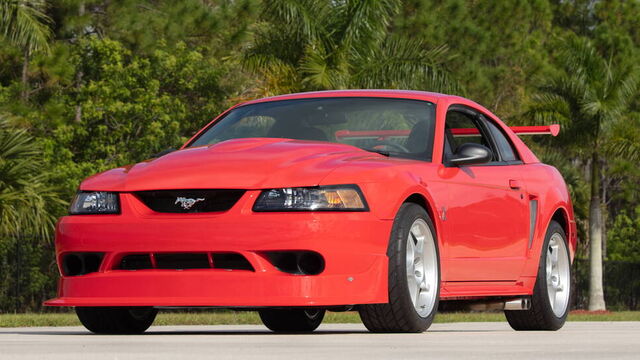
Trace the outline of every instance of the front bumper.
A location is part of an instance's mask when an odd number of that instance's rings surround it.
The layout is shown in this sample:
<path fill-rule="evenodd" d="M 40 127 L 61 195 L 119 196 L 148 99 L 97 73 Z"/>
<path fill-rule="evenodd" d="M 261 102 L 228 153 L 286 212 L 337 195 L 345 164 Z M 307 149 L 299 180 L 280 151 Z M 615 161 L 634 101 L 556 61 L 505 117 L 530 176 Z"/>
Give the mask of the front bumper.
<path fill-rule="evenodd" d="M 44 303 L 51 306 L 185 306 L 256 307 L 279 306 L 330 306 L 387 302 L 387 246 L 392 222 L 388 220 L 380 220 L 369 212 L 253 213 L 250 208 L 260 191 L 248 191 L 232 209 L 224 213 L 208 214 L 155 214 L 131 194 L 121 194 L 122 215 L 97 215 L 69 216 L 61 218 L 56 229 L 56 254 L 59 265 L 64 255 L 71 252 L 99 252 L 105 254 L 98 271 L 81 276 L 62 276 L 59 282 L 58 297 Z M 211 269 L 165 270 L 156 269 L 140 270 L 118 270 L 116 265 L 123 254 L 148 253 L 200 252 L 235 252 L 244 256 L 256 271 Z M 262 254 L 267 251 L 284 251 L 288 250 L 310 250 L 321 254 L 325 262 L 324 271 L 318 275 L 309 276 L 284 273 L 271 264 Z"/>

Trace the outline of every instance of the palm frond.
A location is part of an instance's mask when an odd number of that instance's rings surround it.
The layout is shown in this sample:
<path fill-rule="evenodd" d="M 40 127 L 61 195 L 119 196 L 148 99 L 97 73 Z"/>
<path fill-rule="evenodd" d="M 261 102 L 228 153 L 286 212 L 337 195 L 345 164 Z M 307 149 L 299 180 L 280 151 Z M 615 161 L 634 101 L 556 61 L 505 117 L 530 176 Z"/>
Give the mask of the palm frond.
<path fill-rule="evenodd" d="M 396 0 L 346 0 L 348 1 L 334 1 L 335 15 L 329 27 L 335 31 L 334 36 L 339 44 L 344 48 L 354 47 L 360 49 L 364 49 L 371 48 L 374 44 L 378 44 L 383 41 L 387 34 L 388 27 L 392 18 L 397 12 L 400 6 L 400 1 Z"/>
<path fill-rule="evenodd" d="M 263 3 L 263 10 L 265 17 L 283 29 L 286 29 L 288 33 L 293 33 L 300 39 L 316 39 L 320 28 L 319 21 L 323 18 L 322 14 L 326 13 L 327 4 L 323 1 L 305 0 L 265 0 Z"/>
<path fill-rule="evenodd" d="M 49 47 L 48 42 L 52 35 L 50 25 L 52 21 L 46 14 L 47 2 L 44 0 L 0 0 L 0 33 L 13 44 L 22 48 L 26 49 L 30 52 L 41 51 L 48 51 Z"/>
<path fill-rule="evenodd" d="M 378 50 L 368 54 L 358 54 L 357 61 L 359 71 L 353 77 L 353 86 L 367 88 L 403 88 L 421 90 L 449 92 L 456 92 L 460 90 L 459 84 L 453 80 L 442 65 L 446 60 L 448 48 L 444 46 L 427 49 L 423 43 L 417 40 L 410 40 L 398 38 L 388 38 Z"/>
<path fill-rule="evenodd" d="M 0 118 L 0 235 L 13 235 L 26 234 L 47 237 L 52 230 L 55 222 L 55 215 L 64 204 L 55 188 L 47 183 L 42 171 L 43 165 L 39 148 L 32 137 L 24 130 L 14 128 L 4 119 Z"/>
<path fill-rule="evenodd" d="M 533 97 L 534 101 L 528 112 L 532 118 L 549 120 L 551 116 L 557 116 L 566 122 L 563 132 L 563 140 L 579 145 L 589 144 L 593 150 L 610 140 L 612 126 L 624 119 L 630 103 L 638 89 L 639 79 L 636 65 L 628 63 L 616 63 L 601 56 L 588 39 L 571 36 L 563 43 L 558 61 L 562 70 L 561 74 L 538 87 L 538 94 Z"/>

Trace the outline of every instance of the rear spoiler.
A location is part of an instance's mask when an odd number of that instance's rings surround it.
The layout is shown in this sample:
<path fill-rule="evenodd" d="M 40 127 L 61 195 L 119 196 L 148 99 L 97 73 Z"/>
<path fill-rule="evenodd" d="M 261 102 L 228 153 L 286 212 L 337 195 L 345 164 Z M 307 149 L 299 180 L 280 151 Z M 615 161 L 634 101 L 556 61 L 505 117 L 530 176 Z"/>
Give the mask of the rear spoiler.
<path fill-rule="evenodd" d="M 347 138 L 356 139 L 376 138 L 382 140 L 392 137 L 405 137 L 410 134 L 410 130 L 384 130 L 362 131 L 339 130 L 335 132 L 336 139 L 343 139 Z M 514 126 L 509 128 L 518 135 L 547 135 L 558 136 L 560 129 L 560 125 L 556 124 L 551 125 L 537 126 Z M 453 135 L 462 136 L 460 137 L 478 135 L 478 128 L 453 128 L 451 131 Z"/>
<path fill-rule="evenodd" d="M 515 126 L 509 127 L 513 132 L 519 135 L 547 135 L 558 136 L 560 129 L 560 125 L 556 124 L 540 126 Z M 461 136 L 461 137 L 478 135 L 479 133 L 477 128 L 452 128 L 450 132 L 454 135 Z"/>
<path fill-rule="evenodd" d="M 515 133 L 519 135 L 547 135 L 549 134 L 555 137 L 559 134 L 560 130 L 560 124 L 551 124 L 553 125 L 537 126 L 514 126 L 509 128 Z"/>

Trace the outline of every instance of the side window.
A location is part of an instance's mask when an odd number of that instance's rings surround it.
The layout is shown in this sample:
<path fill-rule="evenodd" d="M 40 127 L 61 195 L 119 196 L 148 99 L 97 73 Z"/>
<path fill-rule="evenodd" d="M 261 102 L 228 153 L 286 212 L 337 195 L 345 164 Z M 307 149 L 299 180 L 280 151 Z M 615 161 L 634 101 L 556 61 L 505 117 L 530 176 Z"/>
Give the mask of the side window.
<path fill-rule="evenodd" d="M 519 160 L 518 156 L 512 145 L 502 130 L 496 125 L 491 121 L 482 116 L 484 122 L 486 126 L 489 130 L 499 150 L 501 155 L 502 161 L 515 161 Z"/>
<path fill-rule="evenodd" d="M 450 155 L 456 152 L 456 149 L 461 145 L 467 143 L 475 143 L 480 144 L 492 150 L 494 157 L 493 161 L 497 161 L 496 154 L 491 142 L 478 125 L 477 120 L 470 114 L 460 111 L 452 110 L 447 113 L 445 124 L 445 154 Z"/>

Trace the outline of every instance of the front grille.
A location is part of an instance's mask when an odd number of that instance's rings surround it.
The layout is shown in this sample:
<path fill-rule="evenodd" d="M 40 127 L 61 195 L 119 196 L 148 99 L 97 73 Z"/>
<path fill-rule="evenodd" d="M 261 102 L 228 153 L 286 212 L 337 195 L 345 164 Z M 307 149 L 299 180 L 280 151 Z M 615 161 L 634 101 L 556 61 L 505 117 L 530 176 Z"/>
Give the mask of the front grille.
<path fill-rule="evenodd" d="M 196 190 L 165 190 L 145 191 L 133 192 L 147 207 L 154 211 L 164 213 L 200 213 L 228 211 L 240 199 L 246 190 L 225 189 L 203 190 L 194 189 Z"/>
<path fill-rule="evenodd" d="M 208 254 L 186 253 L 171 253 L 167 254 L 155 254 L 156 266 L 159 269 L 206 269 L 211 267 L 208 258 Z"/>
<path fill-rule="evenodd" d="M 121 263 L 120 261 L 119 269 L 126 270 L 149 269 L 153 268 L 150 255 L 148 254 L 136 254 L 134 255 L 128 255 L 122 258 Z"/>
<path fill-rule="evenodd" d="M 245 270 L 254 271 L 254 269 L 247 259 L 242 255 L 238 253 L 208 253 L 154 253 L 132 254 L 123 256 L 119 263 L 113 269 L 120 270 L 134 270 L 157 269 L 179 270 L 190 269 L 214 269 L 237 270 Z"/>

